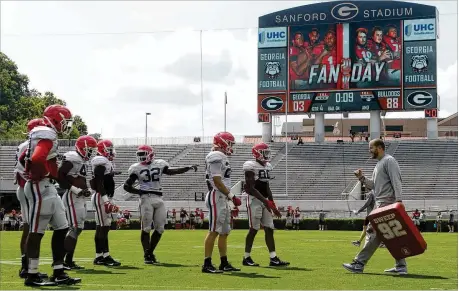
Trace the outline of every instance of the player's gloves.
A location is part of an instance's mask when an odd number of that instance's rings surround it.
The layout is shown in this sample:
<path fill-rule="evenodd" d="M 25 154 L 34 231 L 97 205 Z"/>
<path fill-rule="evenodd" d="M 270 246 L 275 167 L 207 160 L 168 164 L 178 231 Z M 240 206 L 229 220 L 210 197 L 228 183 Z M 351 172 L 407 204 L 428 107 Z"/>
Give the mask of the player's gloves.
<path fill-rule="evenodd" d="M 91 192 L 89 189 L 83 189 L 79 194 L 78 196 L 90 197 L 92 193 Z"/>
<path fill-rule="evenodd" d="M 192 165 L 188 167 L 188 170 L 194 170 L 196 172 L 198 168 L 198 165 Z"/>
<path fill-rule="evenodd" d="M 104 203 L 104 208 L 106 213 L 108 214 L 112 213 L 117 212 L 119 211 L 119 207 L 113 204 L 108 201 Z"/>
<path fill-rule="evenodd" d="M 241 198 L 236 197 L 234 194 L 230 193 L 229 192 L 228 198 L 233 201 L 233 202 L 235 206 L 240 206 L 242 203 L 240 199 Z"/>
<path fill-rule="evenodd" d="M 282 215 L 278 209 L 277 208 L 276 204 L 273 202 L 275 201 L 267 200 L 267 206 L 272 212 L 275 216 L 280 218 L 281 216 L 282 218 Z"/>
<path fill-rule="evenodd" d="M 353 213 L 356 215 L 358 215 L 359 212 L 357 210 L 353 210 Z"/>

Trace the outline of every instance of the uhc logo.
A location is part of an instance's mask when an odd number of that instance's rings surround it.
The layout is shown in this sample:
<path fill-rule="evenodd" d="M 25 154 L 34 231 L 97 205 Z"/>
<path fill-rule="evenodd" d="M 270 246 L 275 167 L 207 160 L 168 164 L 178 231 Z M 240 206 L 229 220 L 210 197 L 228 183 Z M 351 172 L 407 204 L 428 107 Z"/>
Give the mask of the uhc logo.
<path fill-rule="evenodd" d="M 261 28 L 259 29 L 258 38 L 258 47 L 260 48 L 277 47 L 286 47 L 287 45 L 287 31 L 285 27 L 281 27 L 283 28 Z"/>
<path fill-rule="evenodd" d="M 436 19 L 423 19 L 421 20 L 406 20 L 404 26 L 404 30 L 405 40 L 417 40 L 436 39 L 435 27 Z"/>

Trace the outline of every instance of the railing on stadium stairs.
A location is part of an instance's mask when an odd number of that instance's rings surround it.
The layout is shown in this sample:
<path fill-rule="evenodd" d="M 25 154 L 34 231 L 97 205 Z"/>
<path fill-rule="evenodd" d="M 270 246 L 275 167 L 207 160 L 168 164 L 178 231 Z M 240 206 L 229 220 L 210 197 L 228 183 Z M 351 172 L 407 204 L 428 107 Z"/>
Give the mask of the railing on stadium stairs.
<path fill-rule="evenodd" d="M 149 137 L 146 142 L 153 145 L 194 144 L 211 144 L 213 140 L 213 136 L 200 137 L 200 142 L 194 142 L 195 137 L 186 136 L 182 137 Z M 109 139 L 113 142 L 115 146 L 137 146 L 145 143 L 145 138 L 106 138 Z M 242 135 L 235 136 L 236 144 L 254 144 L 262 141 L 261 136 L 251 135 L 242 136 Z M 428 138 L 420 136 L 418 137 L 407 136 L 399 138 L 396 138 L 392 136 L 386 136 L 383 140 L 392 141 L 426 140 Z M 351 143 L 350 137 L 344 136 L 325 136 L 325 143 L 330 142 L 335 144 L 338 140 L 342 140 L 347 143 Z M 282 136 L 275 136 L 272 141 L 278 143 L 296 143 L 299 141 L 289 136 L 288 137 Z M 17 146 L 23 142 L 23 140 L 0 140 L 0 146 Z M 60 139 L 58 145 L 64 147 L 69 146 L 74 146 L 76 140 Z M 315 141 L 313 136 L 301 136 L 304 143 L 312 143 Z M 439 136 L 438 139 L 445 140 L 457 140 L 458 136 Z M 361 140 L 356 137 L 353 143 L 366 143 L 365 139 Z"/>

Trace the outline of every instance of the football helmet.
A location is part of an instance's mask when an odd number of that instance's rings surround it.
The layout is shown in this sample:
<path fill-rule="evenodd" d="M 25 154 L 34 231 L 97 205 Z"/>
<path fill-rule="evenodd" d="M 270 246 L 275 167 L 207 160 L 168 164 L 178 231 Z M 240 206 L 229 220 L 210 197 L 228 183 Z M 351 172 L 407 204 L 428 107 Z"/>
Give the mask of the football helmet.
<path fill-rule="evenodd" d="M 28 122 L 27 125 L 27 132 L 29 132 L 34 128 L 38 126 L 40 126 L 44 125 L 44 120 L 41 118 L 36 118 L 38 119 L 33 119 Z"/>
<path fill-rule="evenodd" d="M 137 161 L 143 164 L 147 164 L 154 160 L 154 156 L 155 158 L 155 153 L 154 149 L 150 146 L 146 145 L 142 145 L 140 146 L 139 146 L 136 153 Z"/>
<path fill-rule="evenodd" d="M 91 136 L 85 135 L 84 136 L 80 136 L 76 141 L 75 146 L 77 152 L 81 157 L 87 161 L 96 153 L 97 149 L 97 143 L 96 139 Z"/>
<path fill-rule="evenodd" d="M 71 132 L 73 124 L 73 119 L 72 114 L 69 109 L 65 106 L 57 104 L 48 106 L 45 110 L 44 109 L 43 118 L 45 125 L 50 127 L 58 133 L 63 133 L 61 134 L 67 135 Z"/>
<path fill-rule="evenodd" d="M 97 144 L 97 153 L 102 156 L 106 157 L 108 160 L 112 161 L 116 154 L 113 144 L 110 140 L 109 140 L 103 139 L 105 140 L 100 140 Z"/>
<path fill-rule="evenodd" d="M 234 153 L 232 148 L 235 143 L 235 139 L 233 135 L 231 133 L 227 132 L 220 132 L 215 135 L 213 139 L 213 143 L 214 147 L 220 148 L 225 154 L 229 156 Z"/>
<path fill-rule="evenodd" d="M 253 156 L 256 160 L 261 162 L 264 163 L 269 162 L 271 158 L 271 153 L 270 149 L 268 145 L 264 143 L 258 143 L 252 147 L 252 152 Z"/>

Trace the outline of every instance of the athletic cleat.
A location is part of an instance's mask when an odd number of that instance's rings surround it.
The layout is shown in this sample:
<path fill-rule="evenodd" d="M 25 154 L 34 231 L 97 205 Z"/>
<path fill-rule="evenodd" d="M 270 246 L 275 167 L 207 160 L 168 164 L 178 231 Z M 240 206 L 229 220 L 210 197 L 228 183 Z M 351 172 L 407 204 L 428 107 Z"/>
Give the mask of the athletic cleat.
<path fill-rule="evenodd" d="M 214 265 L 210 264 L 211 265 L 203 265 L 202 268 L 202 272 L 205 273 L 223 273 L 223 271 L 216 269 Z"/>
<path fill-rule="evenodd" d="M 255 267 L 260 265 L 259 264 L 254 262 L 251 257 L 246 257 L 248 258 L 244 258 L 242 262 L 243 265 L 246 266 L 251 266 Z"/>
<path fill-rule="evenodd" d="M 68 263 L 64 263 L 63 266 L 64 266 L 64 270 L 80 270 L 85 268 L 82 266 L 77 265 L 73 260 L 72 262 Z"/>
<path fill-rule="evenodd" d="M 150 255 L 145 255 L 144 258 L 144 263 L 147 264 L 156 264 L 159 262 L 156 259 L 155 255 L 153 254 L 148 254 Z"/>
<path fill-rule="evenodd" d="M 347 270 L 354 273 L 363 273 L 364 267 L 364 265 L 354 260 L 353 261 L 353 262 L 349 264 L 343 264 L 342 266 Z"/>
<path fill-rule="evenodd" d="M 384 272 L 389 273 L 397 274 L 401 275 L 405 275 L 408 274 L 407 269 L 406 267 L 395 267 L 393 268 L 392 268 L 384 270 Z"/>
<path fill-rule="evenodd" d="M 93 262 L 94 265 L 104 265 L 105 258 L 102 256 L 98 256 L 100 257 L 96 257 Z"/>
<path fill-rule="evenodd" d="M 275 257 L 270 259 L 270 263 L 269 266 L 273 267 L 277 267 L 286 266 L 291 265 L 289 264 L 291 263 L 280 260 L 277 256 Z"/>
<path fill-rule="evenodd" d="M 360 247 L 361 243 L 360 241 L 353 241 L 352 244 L 357 247 Z"/>
<path fill-rule="evenodd" d="M 72 285 L 77 284 L 81 282 L 81 279 L 79 278 L 73 278 L 71 277 L 67 274 L 63 272 L 60 275 L 56 276 L 51 276 L 50 281 L 55 283 L 58 285 Z"/>
<path fill-rule="evenodd" d="M 385 244 L 384 243 L 380 243 L 379 248 L 386 248 Z"/>
<path fill-rule="evenodd" d="M 241 269 L 233 267 L 230 263 L 227 263 L 227 264 L 223 266 L 224 265 L 220 265 L 219 267 L 219 271 L 220 270 L 224 272 L 241 271 Z"/>
<path fill-rule="evenodd" d="M 20 278 L 26 279 L 28 275 L 28 273 L 26 269 L 21 269 L 19 273 Z M 49 278 L 47 274 L 38 272 L 37 274 L 40 278 L 45 279 Z"/>
<path fill-rule="evenodd" d="M 38 286 L 56 286 L 57 284 L 57 283 L 44 280 L 44 279 L 39 277 L 38 274 L 33 274 L 35 275 L 28 275 L 25 281 L 24 280 L 24 285 L 27 286 L 35 287 Z"/>
<path fill-rule="evenodd" d="M 108 266 L 119 266 L 122 264 L 118 261 L 114 260 L 111 256 L 108 256 L 104 258 L 104 260 L 103 265 Z"/>

